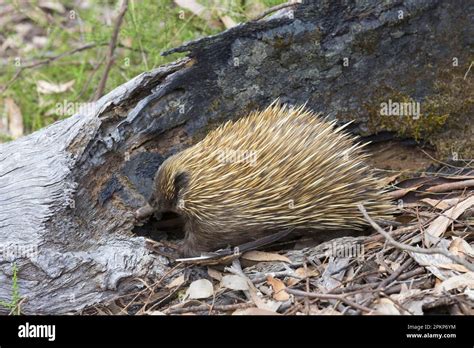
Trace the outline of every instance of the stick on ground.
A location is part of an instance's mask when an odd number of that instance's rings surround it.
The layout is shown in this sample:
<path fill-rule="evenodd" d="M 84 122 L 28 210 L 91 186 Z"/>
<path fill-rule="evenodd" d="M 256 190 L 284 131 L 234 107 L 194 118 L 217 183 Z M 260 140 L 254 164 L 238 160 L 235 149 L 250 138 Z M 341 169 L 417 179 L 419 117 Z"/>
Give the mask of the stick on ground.
<path fill-rule="evenodd" d="M 365 218 L 375 230 L 384 236 L 390 244 L 400 249 L 416 253 L 429 254 L 442 254 L 456 263 L 460 264 L 464 266 L 471 271 L 474 271 L 474 265 L 461 258 L 454 255 L 450 253 L 446 250 L 439 248 L 431 248 L 427 249 L 416 247 L 414 247 L 395 241 L 390 234 L 385 231 L 376 223 L 371 219 L 363 205 L 359 203 L 358 207 L 361 212 Z"/>

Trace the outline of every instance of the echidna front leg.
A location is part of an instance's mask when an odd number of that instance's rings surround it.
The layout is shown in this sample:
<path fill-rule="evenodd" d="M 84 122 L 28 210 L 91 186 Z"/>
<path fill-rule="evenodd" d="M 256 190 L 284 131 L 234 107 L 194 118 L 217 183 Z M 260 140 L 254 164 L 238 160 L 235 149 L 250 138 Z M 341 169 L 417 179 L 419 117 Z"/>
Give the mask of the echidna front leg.
<path fill-rule="evenodd" d="M 180 255 L 185 258 L 199 256 L 201 255 L 201 251 L 195 246 L 195 242 L 192 237 L 185 237 L 185 238 L 180 246 L 179 251 Z"/>
<path fill-rule="evenodd" d="M 191 257 L 200 256 L 204 252 L 209 251 L 204 239 L 200 235 L 201 229 L 200 225 L 191 221 L 187 221 L 184 226 L 185 232 L 185 236 L 183 240 L 179 250 L 183 257 Z"/>
<path fill-rule="evenodd" d="M 184 231 L 185 229 L 185 236 L 180 247 L 180 253 L 185 257 L 192 257 L 199 256 L 204 253 L 216 251 L 216 250 L 227 247 L 231 242 L 235 242 L 233 238 L 231 241 L 224 238 L 230 235 L 219 229 L 220 234 L 216 232 L 216 228 L 208 226 L 199 221 L 191 219 L 185 222 Z"/>

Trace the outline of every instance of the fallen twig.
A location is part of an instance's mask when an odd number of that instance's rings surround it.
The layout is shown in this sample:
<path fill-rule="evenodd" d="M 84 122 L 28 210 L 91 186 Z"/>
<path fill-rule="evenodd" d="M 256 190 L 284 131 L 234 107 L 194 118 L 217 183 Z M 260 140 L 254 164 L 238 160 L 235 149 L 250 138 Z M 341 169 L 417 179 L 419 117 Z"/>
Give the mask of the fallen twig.
<path fill-rule="evenodd" d="M 469 66 L 468 69 L 465 74 L 463 78 L 465 81 L 471 69 L 474 64 L 474 61 L 472 61 Z"/>
<path fill-rule="evenodd" d="M 384 236 L 390 244 L 400 249 L 416 253 L 429 254 L 439 254 L 443 255 L 452 260 L 456 263 L 460 264 L 464 266 L 471 271 L 474 271 L 474 265 L 461 258 L 456 256 L 452 254 L 446 250 L 439 248 L 434 248 L 426 249 L 412 246 L 400 243 L 394 240 L 392 236 L 384 230 L 376 223 L 371 219 L 366 210 L 362 204 L 358 204 L 359 209 L 365 218 L 375 230 Z"/>
<path fill-rule="evenodd" d="M 463 189 L 469 187 L 473 187 L 474 185 L 474 179 L 472 180 L 467 180 L 448 183 L 437 185 L 426 189 L 427 192 L 439 193 L 440 192 L 447 192 L 449 191 Z"/>
<path fill-rule="evenodd" d="M 52 62 L 62 58 L 73 54 L 79 52 L 98 46 L 96 43 L 91 43 L 84 45 L 58 55 L 50 57 L 22 66 L 16 71 L 14 75 L 6 84 L 0 91 L 0 94 L 3 94 L 21 75 L 25 70 L 48 64 Z"/>
<path fill-rule="evenodd" d="M 409 279 L 415 276 L 420 275 L 426 272 L 425 268 L 423 267 L 420 267 L 416 268 L 411 271 L 404 273 L 398 277 L 398 280 L 402 280 L 401 281 Z"/>
<path fill-rule="evenodd" d="M 251 280 L 253 284 L 258 284 L 263 282 L 267 280 L 268 275 L 272 275 L 274 277 L 279 277 L 277 278 L 284 277 L 289 277 L 294 278 L 300 280 L 304 279 L 303 278 L 294 274 L 294 271 L 282 271 L 278 272 L 260 273 L 248 278 L 252 279 Z"/>
<path fill-rule="evenodd" d="M 415 231 L 419 228 L 419 226 L 413 225 L 414 226 L 409 226 L 401 228 L 388 232 L 386 232 L 393 236 L 404 234 Z M 384 239 L 383 235 L 374 235 L 367 238 L 366 243 L 369 242 L 373 242 Z M 435 219 L 433 218 L 424 223 L 426 224 L 431 221 Z"/>
<path fill-rule="evenodd" d="M 230 260 L 240 257 L 244 252 L 257 249 L 258 248 L 272 243 L 279 240 L 288 235 L 293 231 L 292 227 L 291 229 L 286 229 L 276 233 L 263 237 L 259 239 L 242 244 L 232 249 L 228 248 L 219 250 L 215 252 L 209 253 L 196 257 L 177 259 L 175 261 L 179 262 L 197 264 L 215 264 L 220 262 L 223 263 L 227 262 Z M 139 213 L 135 216 L 140 216 L 141 213 Z"/>
<path fill-rule="evenodd" d="M 411 258 L 410 258 L 404 263 L 395 271 L 389 276 L 381 282 L 377 288 L 379 290 L 383 290 L 387 284 L 388 285 L 391 282 L 397 279 L 405 269 L 407 269 L 411 264 L 413 262 Z"/>
<path fill-rule="evenodd" d="M 308 292 L 299 290 L 286 288 L 285 291 L 290 294 L 292 294 L 296 296 L 307 297 L 330 300 L 337 300 L 342 302 L 352 307 L 368 313 L 372 311 L 372 309 L 358 304 L 346 298 L 347 294 L 340 295 L 334 294 L 325 294 Z"/>
<path fill-rule="evenodd" d="M 257 21 L 262 19 L 268 15 L 279 10 L 295 5 L 300 3 L 295 1 L 291 1 L 289 2 L 274 6 L 270 8 L 263 12 L 253 19 L 251 20 L 256 21 Z"/>
<path fill-rule="evenodd" d="M 308 263 L 304 262 L 304 268 L 306 279 L 305 285 L 306 291 L 307 292 L 311 291 L 310 290 L 310 284 L 308 274 L 307 264 Z M 307 296 L 304 298 L 305 310 L 307 315 L 309 315 L 310 314 L 309 299 Z"/>
<path fill-rule="evenodd" d="M 209 304 L 188 307 L 170 308 L 164 312 L 167 314 L 180 314 L 196 312 L 202 312 L 211 310 L 214 311 L 224 311 L 222 312 L 233 311 L 239 309 L 243 309 L 247 308 L 254 307 L 254 304 L 250 302 L 243 303 L 224 305 L 216 305 L 212 306 Z"/>

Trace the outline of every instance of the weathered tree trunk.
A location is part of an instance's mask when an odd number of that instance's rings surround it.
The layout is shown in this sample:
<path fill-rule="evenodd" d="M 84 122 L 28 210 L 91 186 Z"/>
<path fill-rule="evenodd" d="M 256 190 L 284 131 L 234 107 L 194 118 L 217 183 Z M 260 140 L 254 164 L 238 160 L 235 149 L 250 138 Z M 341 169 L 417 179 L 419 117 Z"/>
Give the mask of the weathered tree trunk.
<path fill-rule="evenodd" d="M 474 35 L 468 15 L 469 2 L 418 1 L 350 2 L 322 0 L 297 5 L 265 20 L 243 24 L 217 35 L 193 42 L 172 51 L 189 52 L 189 57 L 139 76 L 116 89 L 98 101 L 94 110 L 71 117 L 23 138 L 0 146 L 0 245 L 3 252 L 0 257 L 0 300 L 11 300 L 13 263 L 17 264 L 20 295 L 25 298 L 21 308 L 24 313 L 48 314 L 73 312 L 92 304 L 109 300 L 141 284 L 136 278 L 158 277 L 168 270 L 166 259 L 155 255 L 148 249 L 146 240 L 133 234 L 134 221 L 132 213 L 148 199 L 154 173 L 166 157 L 198 141 L 211 129 L 223 121 L 240 117 L 257 108 L 266 106 L 277 97 L 292 104 L 308 102 L 309 107 L 344 120 L 357 119 L 355 131 L 368 134 L 372 131 L 367 106 L 378 101 L 378 93 L 388 88 L 420 99 L 435 93 L 438 72 L 449 67 L 454 56 L 466 68 Z"/>

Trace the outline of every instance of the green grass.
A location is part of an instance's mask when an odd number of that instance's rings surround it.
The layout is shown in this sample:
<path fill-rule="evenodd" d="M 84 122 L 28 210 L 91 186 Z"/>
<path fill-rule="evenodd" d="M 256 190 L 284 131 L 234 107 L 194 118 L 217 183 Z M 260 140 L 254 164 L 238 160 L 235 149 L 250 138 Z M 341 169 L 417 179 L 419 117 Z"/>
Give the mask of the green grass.
<path fill-rule="evenodd" d="M 12 297 L 10 301 L 11 302 L 0 301 L 0 306 L 9 309 L 12 314 L 16 315 L 20 315 L 20 307 L 19 305 L 21 297 L 20 296 L 18 281 L 17 273 L 18 271 L 16 264 L 13 264 L 13 269 L 12 290 Z"/>
<path fill-rule="evenodd" d="M 55 113 L 57 103 L 85 103 L 92 99 L 103 73 L 107 48 L 113 29 L 114 21 L 118 8 L 116 1 L 92 1 L 88 8 L 74 8 L 73 1 L 63 1 L 67 13 L 50 12 L 50 19 L 45 21 L 43 12 L 31 0 L 31 4 L 26 10 L 16 1 L 10 0 L 19 12 L 26 13 L 29 21 L 47 37 L 47 43 L 42 49 L 25 52 L 19 47 L 19 54 L 23 65 L 66 52 L 89 43 L 96 43 L 95 47 L 62 58 L 45 65 L 23 71 L 22 75 L 0 96 L 0 116 L 3 111 L 2 98 L 11 97 L 20 108 L 24 119 L 25 133 L 29 133 L 68 116 Z M 285 0 L 226 0 L 221 0 L 217 6 L 215 0 L 200 1 L 210 12 L 213 19 L 210 23 L 175 5 L 172 0 L 131 0 L 119 34 L 119 45 L 115 53 L 116 60 L 108 76 L 105 93 L 143 72 L 177 59 L 184 54 L 179 54 L 163 57 L 159 53 L 193 39 L 221 32 L 226 29 L 219 20 L 219 15 L 227 15 L 237 22 L 244 22 L 259 12 L 251 13 L 251 7 L 258 11 L 285 2 Z M 44 80 L 54 84 L 60 84 L 71 80 L 75 81 L 72 89 L 62 93 L 50 94 L 41 94 L 37 92 L 37 80 Z M 14 63 L 15 56 L 10 56 L 6 65 L 0 67 L 0 85 L 6 85 L 14 75 L 18 68 Z M 111 23 L 105 23 L 102 11 L 108 3 Z M 14 25 L 2 29 L 7 37 L 15 34 Z"/>

